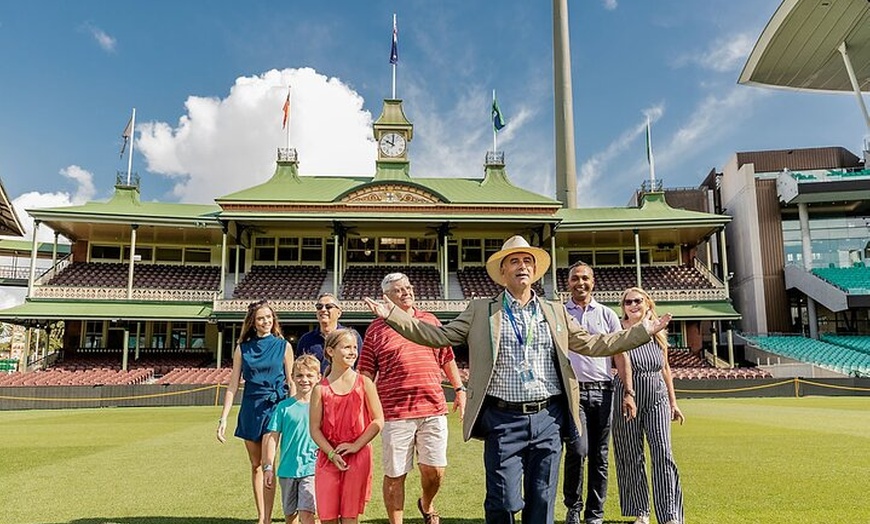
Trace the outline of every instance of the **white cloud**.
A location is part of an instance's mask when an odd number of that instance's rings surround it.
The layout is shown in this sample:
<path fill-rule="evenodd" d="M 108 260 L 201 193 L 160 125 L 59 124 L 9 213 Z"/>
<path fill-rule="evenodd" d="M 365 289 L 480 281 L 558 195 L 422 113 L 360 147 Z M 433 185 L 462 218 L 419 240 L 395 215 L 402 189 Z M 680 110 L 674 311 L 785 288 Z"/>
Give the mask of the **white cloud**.
<path fill-rule="evenodd" d="M 17 305 L 23 304 L 26 293 L 26 288 L 14 288 L 6 287 L 4 288 L 0 288 L 0 309 L 7 309 Z"/>
<path fill-rule="evenodd" d="M 609 10 L 613 10 L 617 9 L 618 5 L 618 4 L 617 0 L 604 0 L 604 5 L 605 9 Z"/>
<path fill-rule="evenodd" d="M 76 190 L 71 194 L 66 192 L 42 193 L 34 191 L 23 194 L 12 200 L 13 206 L 26 232 L 26 239 L 32 238 L 33 226 L 33 218 L 25 211 L 29 209 L 50 208 L 84 204 L 95 196 L 96 191 L 91 173 L 76 165 L 71 165 L 60 170 L 60 174 L 76 182 Z M 46 227 L 40 227 L 37 237 L 39 241 L 54 242 L 54 233 Z"/>
<path fill-rule="evenodd" d="M 102 49 L 107 52 L 114 53 L 116 49 L 117 40 L 101 29 L 89 23 L 87 23 L 83 26 L 86 31 L 88 31 Z"/>
<path fill-rule="evenodd" d="M 677 58 L 674 65 L 678 67 L 693 64 L 705 69 L 720 72 L 728 72 L 740 68 L 743 64 L 754 46 L 755 39 L 750 33 L 742 33 L 726 38 L 719 38 L 712 42 L 709 48 L 705 51 L 685 54 Z"/>
<path fill-rule="evenodd" d="M 163 122 L 139 124 L 138 150 L 144 155 L 148 170 L 177 179 L 173 192 L 184 202 L 213 202 L 214 198 L 263 182 L 273 174 L 277 147 L 286 145 L 285 133 L 282 129 L 283 107 L 288 85 L 292 85 L 292 96 L 290 144 L 298 150 L 300 173 L 307 174 L 360 175 L 374 172 L 376 152 L 372 131 L 372 115 L 363 108 L 363 98 L 337 78 L 329 78 L 310 68 L 270 70 L 258 76 L 238 78 L 225 99 L 189 96 L 185 104 L 186 112 L 175 127 Z"/>

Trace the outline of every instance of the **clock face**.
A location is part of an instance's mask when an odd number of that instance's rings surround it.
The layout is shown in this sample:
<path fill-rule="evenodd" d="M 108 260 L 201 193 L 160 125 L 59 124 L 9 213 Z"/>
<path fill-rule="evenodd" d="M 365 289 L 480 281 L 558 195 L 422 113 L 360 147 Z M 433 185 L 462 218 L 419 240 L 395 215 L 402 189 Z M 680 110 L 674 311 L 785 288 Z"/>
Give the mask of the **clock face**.
<path fill-rule="evenodd" d="M 379 142 L 379 148 L 382 154 L 388 157 L 399 157 L 405 152 L 406 146 L 406 140 L 402 135 L 394 132 L 383 134 Z"/>

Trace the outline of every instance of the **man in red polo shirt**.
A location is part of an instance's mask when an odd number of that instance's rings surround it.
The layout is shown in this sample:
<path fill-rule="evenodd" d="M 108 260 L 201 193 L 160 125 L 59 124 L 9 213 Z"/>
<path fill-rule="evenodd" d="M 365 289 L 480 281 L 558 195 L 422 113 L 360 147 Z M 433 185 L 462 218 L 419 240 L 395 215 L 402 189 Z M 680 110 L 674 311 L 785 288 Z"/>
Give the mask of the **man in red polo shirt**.
<path fill-rule="evenodd" d="M 448 347 L 434 349 L 408 341 L 386 324 L 382 318 L 377 318 L 366 330 L 358 370 L 375 381 L 384 411 L 385 425 L 382 432 L 383 455 L 383 496 L 390 524 L 403 523 L 404 497 L 404 485 L 407 474 L 413 467 L 415 450 L 421 475 L 422 497 L 416 502 L 426 524 L 438 524 L 440 519 L 434 508 L 434 500 L 443 479 L 447 462 L 446 453 L 448 431 L 446 422 L 447 404 L 441 385 L 442 369 L 455 390 L 454 408 L 463 418 L 466 397 L 452 349 Z M 430 313 L 415 308 L 413 288 L 405 274 L 392 273 L 383 278 L 382 287 L 385 297 L 412 316 L 425 322 L 440 325 L 436 317 Z"/>

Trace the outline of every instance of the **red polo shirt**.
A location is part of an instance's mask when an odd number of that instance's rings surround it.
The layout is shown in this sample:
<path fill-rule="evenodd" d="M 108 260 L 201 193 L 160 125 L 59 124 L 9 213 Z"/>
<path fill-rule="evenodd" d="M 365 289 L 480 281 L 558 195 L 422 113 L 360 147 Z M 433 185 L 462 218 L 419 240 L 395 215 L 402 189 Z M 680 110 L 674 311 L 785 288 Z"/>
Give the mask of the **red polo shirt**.
<path fill-rule="evenodd" d="M 379 318 L 372 322 L 366 331 L 357 371 L 370 373 L 374 377 L 386 420 L 417 418 L 445 414 L 447 410 L 446 401 L 441 385 L 441 373 L 443 366 L 455 358 L 451 347 L 431 348 L 408 341 L 385 323 L 383 319 Z M 413 316 L 421 321 L 440 326 L 438 319 L 430 313 L 414 308 Z"/>

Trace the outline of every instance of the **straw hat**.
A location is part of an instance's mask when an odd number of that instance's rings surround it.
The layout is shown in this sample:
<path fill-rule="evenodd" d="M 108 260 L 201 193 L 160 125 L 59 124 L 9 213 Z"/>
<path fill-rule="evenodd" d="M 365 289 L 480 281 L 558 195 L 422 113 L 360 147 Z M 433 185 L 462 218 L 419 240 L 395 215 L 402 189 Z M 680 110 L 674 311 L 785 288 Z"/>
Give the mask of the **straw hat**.
<path fill-rule="evenodd" d="M 532 283 L 536 282 L 545 275 L 549 268 L 551 260 L 550 256 L 545 250 L 535 247 L 531 247 L 528 243 L 522 236 L 517 235 L 508 239 L 503 245 L 501 250 L 493 254 L 486 262 L 486 267 L 488 274 L 493 281 L 502 286 L 506 286 L 501 274 L 501 264 L 503 259 L 515 253 L 527 253 L 533 256 L 535 260 L 535 273 L 531 279 Z"/>

